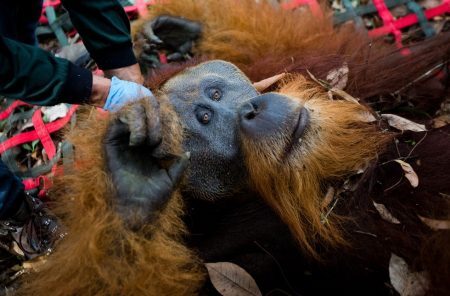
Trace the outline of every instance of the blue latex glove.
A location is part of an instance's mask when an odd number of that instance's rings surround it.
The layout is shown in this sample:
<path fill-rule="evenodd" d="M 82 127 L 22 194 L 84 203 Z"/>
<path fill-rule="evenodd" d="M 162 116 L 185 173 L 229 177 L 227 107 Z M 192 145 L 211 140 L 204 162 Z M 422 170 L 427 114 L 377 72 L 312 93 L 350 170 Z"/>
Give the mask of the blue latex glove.
<path fill-rule="evenodd" d="M 120 108 L 127 103 L 132 102 L 145 97 L 154 96 L 150 90 L 143 86 L 133 82 L 122 80 L 114 76 L 111 80 L 111 85 L 107 99 L 105 104 L 102 108 L 108 111 L 116 111 Z"/>

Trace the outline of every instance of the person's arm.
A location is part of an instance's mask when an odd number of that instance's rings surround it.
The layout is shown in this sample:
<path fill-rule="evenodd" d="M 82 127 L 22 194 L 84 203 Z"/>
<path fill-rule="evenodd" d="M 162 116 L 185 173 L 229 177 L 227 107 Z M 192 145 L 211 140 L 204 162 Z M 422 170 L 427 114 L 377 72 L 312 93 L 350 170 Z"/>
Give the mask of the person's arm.
<path fill-rule="evenodd" d="M 86 103 L 90 101 L 92 92 L 93 80 L 91 72 L 75 65 L 64 59 L 54 57 L 53 55 L 39 48 L 23 44 L 0 36 L 0 95 L 10 98 L 21 99 L 31 104 L 44 105 L 54 105 L 62 102 L 69 103 Z"/>
<path fill-rule="evenodd" d="M 128 102 L 153 94 L 142 85 L 116 78 L 110 79 L 99 76 L 93 76 L 91 72 L 75 65 L 67 60 L 55 57 L 49 53 L 39 48 L 22 44 L 0 36 L 0 95 L 10 98 L 20 99 L 31 104 L 42 105 L 54 105 L 60 103 L 87 104 L 113 111 Z"/>
<path fill-rule="evenodd" d="M 82 38 L 85 45 L 92 57 L 96 62 L 100 69 L 104 70 L 106 77 L 116 76 L 121 79 L 132 81 L 142 84 L 143 78 L 138 64 L 134 55 L 130 33 L 130 25 L 129 20 L 123 8 L 117 0 L 62 0 L 62 3 L 69 13 L 72 22 Z"/>

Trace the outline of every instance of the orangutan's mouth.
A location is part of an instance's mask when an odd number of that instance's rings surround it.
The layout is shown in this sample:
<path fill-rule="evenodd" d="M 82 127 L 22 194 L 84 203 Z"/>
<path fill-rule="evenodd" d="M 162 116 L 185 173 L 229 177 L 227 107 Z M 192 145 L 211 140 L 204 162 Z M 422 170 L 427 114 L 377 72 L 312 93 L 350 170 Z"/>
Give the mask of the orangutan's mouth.
<path fill-rule="evenodd" d="M 309 125 L 310 119 L 309 111 L 306 108 L 302 107 L 299 113 L 298 120 L 296 127 L 293 134 L 292 141 L 293 145 L 295 145 L 302 138 L 307 127 Z"/>
<path fill-rule="evenodd" d="M 309 112 L 306 108 L 302 107 L 299 112 L 297 121 L 294 125 L 294 128 L 290 141 L 287 143 L 283 159 L 284 158 L 285 158 L 292 152 L 293 148 L 297 146 L 301 141 L 309 124 L 310 120 L 310 117 Z"/>

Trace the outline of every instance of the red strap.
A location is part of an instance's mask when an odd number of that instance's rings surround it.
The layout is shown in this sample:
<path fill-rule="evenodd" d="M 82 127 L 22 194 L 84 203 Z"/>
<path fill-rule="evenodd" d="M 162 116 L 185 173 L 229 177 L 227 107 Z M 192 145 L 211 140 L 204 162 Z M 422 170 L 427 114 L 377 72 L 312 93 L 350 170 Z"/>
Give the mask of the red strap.
<path fill-rule="evenodd" d="M 39 109 L 34 112 L 34 113 L 32 117 L 32 122 L 39 138 L 49 158 L 50 159 L 54 159 L 53 158 L 56 154 L 56 148 L 44 123 L 42 118 L 42 114 L 40 109 Z"/>
<path fill-rule="evenodd" d="M 402 37 L 400 29 L 397 27 L 394 18 L 384 2 L 384 0 L 373 0 L 373 3 L 377 10 L 379 15 L 383 21 L 385 27 L 389 28 L 389 33 L 393 33 L 395 40 L 395 42 L 398 48 L 402 48 L 403 47 L 402 42 Z M 407 49 L 402 51 L 403 54 L 408 54 L 409 50 Z"/>
<path fill-rule="evenodd" d="M 51 123 L 45 124 L 42 119 L 42 114 L 39 109 L 33 114 L 32 121 L 35 128 L 35 131 L 17 135 L 11 139 L 21 136 L 25 134 L 35 133 L 42 143 L 45 150 L 51 160 L 56 154 L 56 149 L 54 144 L 50 136 L 50 133 L 58 130 L 65 126 L 71 118 L 78 106 L 73 104 L 66 116 L 63 118 Z M 47 191 L 52 185 L 51 179 L 44 175 L 35 178 L 31 178 L 25 179 L 21 182 L 24 184 L 25 190 L 31 190 L 37 188 L 41 188 L 38 194 L 41 198 L 45 196 Z M 52 169 L 52 172 L 54 176 L 59 173 L 57 165 L 55 164 Z M 0 150 L 3 149 L 3 145 L 0 146 Z M 31 135 L 27 137 L 34 136 L 36 135 Z"/>
<path fill-rule="evenodd" d="M 166 64 L 168 63 L 166 54 L 162 52 L 160 53 L 159 54 L 159 59 L 162 64 Z"/>
<path fill-rule="evenodd" d="M 450 0 L 444 0 L 441 5 L 428 9 L 424 13 L 427 19 L 430 19 L 443 14 L 450 12 Z M 410 14 L 397 20 L 393 23 L 396 28 L 400 29 L 411 26 L 418 23 L 418 18 L 416 14 Z M 385 35 L 391 32 L 390 27 L 385 24 L 383 27 L 377 28 L 369 31 L 369 36 L 374 37 Z"/>
<path fill-rule="evenodd" d="M 33 131 L 27 132 L 16 135 L 12 137 L 0 144 L 0 154 L 9 149 L 16 146 L 20 145 L 24 143 L 33 141 L 39 138 L 38 134 L 35 130 Z M 69 122 L 71 117 L 77 108 L 77 105 L 72 105 L 69 111 L 65 117 L 45 125 L 46 128 L 49 134 L 59 130 L 63 127 Z"/>
<path fill-rule="evenodd" d="M 46 176 L 40 176 L 36 178 L 31 178 L 23 180 L 22 182 L 24 185 L 24 190 L 26 191 L 42 187 L 43 188 L 39 190 L 38 196 L 39 198 L 43 198 L 46 196 L 46 192 L 49 190 L 52 185 L 52 183 L 51 179 Z"/>
<path fill-rule="evenodd" d="M 49 6 L 57 7 L 57 6 L 61 5 L 61 1 L 59 0 L 46 0 L 45 2 L 44 0 L 43 7 L 44 9 Z"/>
<path fill-rule="evenodd" d="M 24 184 L 25 188 L 26 191 L 40 187 L 42 185 L 44 189 L 46 189 L 50 188 L 52 183 L 50 179 L 46 176 L 44 175 L 36 178 L 31 178 L 25 179 L 21 182 Z"/>
<path fill-rule="evenodd" d="M 136 13 L 138 10 L 136 6 L 134 5 L 130 6 L 125 6 L 124 9 L 127 14 L 134 13 Z"/>
<path fill-rule="evenodd" d="M 3 120 L 9 117 L 10 115 L 14 110 L 16 108 L 20 106 L 28 106 L 30 105 L 26 103 L 18 100 L 16 101 L 15 101 L 11 104 L 3 111 L 0 114 L 0 120 Z"/>
<path fill-rule="evenodd" d="M 46 7 L 51 6 L 52 6 L 55 8 L 56 8 L 61 5 L 61 1 L 59 0 L 47 0 L 43 2 L 42 12 L 39 21 L 40 24 L 48 25 L 48 20 L 45 14 L 45 11 Z"/>

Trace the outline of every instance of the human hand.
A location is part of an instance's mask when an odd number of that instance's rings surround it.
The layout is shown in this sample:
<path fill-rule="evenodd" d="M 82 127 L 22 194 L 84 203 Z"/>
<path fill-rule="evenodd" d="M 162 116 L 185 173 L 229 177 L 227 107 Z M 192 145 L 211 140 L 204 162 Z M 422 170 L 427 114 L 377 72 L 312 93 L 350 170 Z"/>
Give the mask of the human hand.
<path fill-rule="evenodd" d="M 125 80 L 141 84 L 145 83 L 138 63 L 132 65 L 120 68 L 115 69 L 103 70 L 105 77 L 110 78 L 114 76 L 122 80 Z"/>
<path fill-rule="evenodd" d="M 103 109 L 110 111 L 117 111 L 121 107 L 127 103 L 135 101 L 144 97 L 148 97 L 153 96 L 151 91 L 145 87 L 139 84 L 132 82 L 120 79 L 116 77 L 112 77 L 108 95 L 104 104 Z"/>

